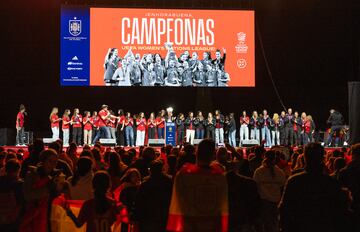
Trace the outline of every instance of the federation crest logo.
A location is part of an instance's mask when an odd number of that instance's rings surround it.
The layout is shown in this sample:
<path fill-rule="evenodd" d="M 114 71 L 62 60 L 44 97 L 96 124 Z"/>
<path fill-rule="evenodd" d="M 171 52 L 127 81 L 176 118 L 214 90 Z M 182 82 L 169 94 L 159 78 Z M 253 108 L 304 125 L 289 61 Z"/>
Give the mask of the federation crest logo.
<path fill-rule="evenodd" d="M 78 20 L 75 16 L 74 19 L 70 20 L 69 21 L 69 33 L 73 36 L 77 36 L 81 34 L 81 20 Z"/>

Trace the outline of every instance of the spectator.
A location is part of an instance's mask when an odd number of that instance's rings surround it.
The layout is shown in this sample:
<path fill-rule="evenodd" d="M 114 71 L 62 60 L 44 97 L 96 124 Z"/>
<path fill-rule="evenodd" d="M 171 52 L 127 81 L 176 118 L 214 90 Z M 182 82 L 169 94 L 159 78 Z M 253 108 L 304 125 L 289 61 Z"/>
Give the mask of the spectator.
<path fill-rule="evenodd" d="M 94 176 L 92 169 L 93 163 L 93 161 L 88 157 L 81 157 L 78 161 L 76 170 L 74 176 L 68 179 L 69 183 L 69 191 L 70 199 L 75 200 L 88 200 L 93 198 L 92 185 L 92 180 Z"/>
<path fill-rule="evenodd" d="M 89 200 L 85 201 L 80 210 L 79 216 L 77 218 L 67 205 L 65 207 L 67 214 L 72 220 L 78 228 L 82 227 L 87 222 L 86 232 L 90 232 L 99 231 L 99 226 L 101 226 L 101 231 L 111 231 L 111 227 L 116 220 L 116 216 L 118 212 L 115 201 L 107 197 L 107 194 L 110 188 L 111 184 L 109 175 L 104 171 L 98 171 L 95 175 L 92 181 L 94 192 L 94 198 Z"/>
<path fill-rule="evenodd" d="M 278 231 L 278 221 L 277 216 L 278 214 L 277 205 L 280 201 L 282 188 L 286 180 L 286 176 L 284 172 L 279 168 L 275 165 L 276 161 L 276 154 L 274 150 L 270 150 L 265 153 L 265 158 L 261 166 L 255 171 L 254 176 L 254 180 L 256 181 L 261 201 L 260 220 L 259 231 L 269 232 Z"/>
<path fill-rule="evenodd" d="M 54 150 L 57 152 L 58 158 L 57 164 L 56 168 L 60 170 L 65 174 L 66 178 L 68 178 L 73 175 L 72 166 L 72 161 L 69 159 L 68 159 L 61 155 L 63 152 L 60 143 L 56 142 L 51 142 L 53 143 L 49 144 L 49 148 Z M 70 164 L 67 162 L 71 162 Z"/>
<path fill-rule="evenodd" d="M 238 161 L 234 161 L 234 169 L 226 174 L 228 186 L 229 212 L 229 232 L 247 232 L 245 231 L 251 232 L 255 231 L 256 222 L 259 215 L 260 198 L 258 192 L 256 182 L 251 178 L 246 177 L 239 174 L 240 167 L 241 163 Z"/>
<path fill-rule="evenodd" d="M 35 166 L 37 165 L 39 161 L 39 157 L 40 153 L 44 150 L 44 144 L 42 140 L 40 139 L 36 139 L 31 147 L 30 145 L 29 148 L 29 157 L 24 160 L 22 164 L 20 172 L 20 176 L 21 178 L 25 178 L 25 177 L 28 172 L 28 167 L 31 166 Z"/>
<path fill-rule="evenodd" d="M 344 158 L 339 157 L 335 159 L 333 164 L 333 168 L 332 169 L 334 170 L 333 173 L 332 173 L 329 175 L 335 179 L 335 180 L 339 180 L 339 176 L 341 169 L 342 169 L 346 166 L 346 162 Z"/>
<path fill-rule="evenodd" d="M 300 232 L 305 231 L 309 232 L 322 231 L 330 232 L 351 231 L 344 223 L 345 219 L 348 215 L 345 197 L 336 181 L 330 177 L 324 174 L 324 149 L 320 144 L 314 143 L 310 143 L 305 148 L 304 154 L 306 166 L 305 171 L 292 176 L 287 181 L 281 201 L 279 205 L 281 228 L 284 231 Z"/>
<path fill-rule="evenodd" d="M 141 176 L 140 172 L 136 169 L 134 168 L 130 168 L 124 175 L 121 181 L 122 183 L 122 189 L 119 195 L 119 201 L 126 207 L 130 221 L 133 219 L 134 209 L 134 205 L 136 194 L 140 185 L 141 181 Z M 129 228 L 129 224 L 123 223 L 122 222 L 121 228 L 121 232 L 127 232 Z"/>
<path fill-rule="evenodd" d="M 229 171 L 231 168 L 231 164 L 228 160 L 228 156 L 229 156 L 227 149 L 224 147 L 219 147 L 216 153 L 216 162 L 220 164 L 224 169 L 224 171 Z"/>
<path fill-rule="evenodd" d="M 214 141 L 207 139 L 203 139 L 198 146 L 196 164 L 186 163 L 176 175 L 174 184 L 169 212 L 167 227 L 167 231 L 215 231 L 220 232 L 228 230 L 228 203 L 227 182 L 222 169 L 217 166 L 209 166 L 214 159 L 215 151 L 215 145 Z"/>
<path fill-rule="evenodd" d="M 0 214 L 0 231 L 6 231 L 13 232 L 18 231 L 18 228 L 22 214 L 23 206 L 24 202 L 22 190 L 23 180 L 19 179 L 20 163 L 15 159 L 11 159 L 6 162 L 5 167 L 5 175 L 0 177 L 0 203 L 1 207 Z"/>
<path fill-rule="evenodd" d="M 160 160 L 156 160 L 151 162 L 150 169 L 150 176 L 146 177 L 144 181 L 140 186 L 138 192 L 136 196 L 134 214 L 135 220 L 138 221 L 139 227 L 139 231 L 144 232 L 161 231 L 165 231 L 167 220 L 168 213 L 171 197 L 172 185 L 172 181 L 171 177 L 163 173 L 163 162 Z"/>
<path fill-rule="evenodd" d="M 263 157 L 264 152 L 265 154 L 265 149 L 261 146 L 255 146 L 254 149 L 254 156 L 250 158 L 249 156 L 249 167 L 251 176 L 253 176 L 256 169 L 262 165 Z"/>
<path fill-rule="evenodd" d="M 107 170 L 110 176 L 112 185 L 111 187 L 111 191 L 115 190 L 116 188 L 120 186 L 122 177 L 127 168 L 127 166 L 122 162 L 120 157 L 118 153 L 114 152 L 110 152 L 109 157 L 109 167 Z"/>
<path fill-rule="evenodd" d="M 150 147 L 147 147 L 143 150 L 142 155 L 142 156 L 131 165 L 132 168 L 136 168 L 140 173 L 142 178 L 144 178 L 149 175 L 149 171 L 150 163 L 154 160 L 156 156 L 154 148 Z"/>
<path fill-rule="evenodd" d="M 74 164 L 74 168 L 76 167 L 76 164 L 78 160 L 78 156 L 77 149 L 78 148 L 76 144 L 72 142 L 67 149 L 67 156 L 71 159 L 73 164 Z M 76 170 L 72 170 L 74 171 Z"/>
<path fill-rule="evenodd" d="M 56 168 L 58 160 L 58 156 L 55 150 L 49 149 L 41 152 L 39 156 L 39 165 L 35 166 L 28 166 L 29 171 L 25 179 L 23 186 L 23 192 L 26 203 L 25 215 L 24 216 L 20 226 L 20 231 L 27 230 L 25 231 L 44 232 L 48 230 L 49 220 L 48 216 L 49 205 L 52 199 L 56 196 L 59 189 L 57 183 L 63 183 L 65 176 L 61 177 L 60 172 L 54 168 Z"/>
<path fill-rule="evenodd" d="M 340 172 L 339 176 L 339 180 L 342 186 L 348 189 L 351 193 L 353 198 L 353 202 L 351 207 L 354 212 L 355 216 L 355 220 L 357 223 L 356 228 L 358 232 L 360 229 L 360 143 L 359 143 L 352 146 L 350 151 L 352 159 L 350 163 L 343 169 Z"/>

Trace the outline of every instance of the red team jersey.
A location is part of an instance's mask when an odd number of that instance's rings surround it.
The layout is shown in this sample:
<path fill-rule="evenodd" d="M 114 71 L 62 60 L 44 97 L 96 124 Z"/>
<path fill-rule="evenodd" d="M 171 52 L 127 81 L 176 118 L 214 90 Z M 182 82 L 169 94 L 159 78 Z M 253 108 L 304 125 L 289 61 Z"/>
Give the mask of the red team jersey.
<path fill-rule="evenodd" d="M 92 118 L 94 127 L 96 128 L 99 127 L 99 119 L 100 121 L 99 116 L 93 116 Z"/>
<path fill-rule="evenodd" d="M 82 126 L 82 117 L 79 113 L 77 116 L 72 116 L 72 118 L 71 118 L 73 122 L 73 127 L 76 128 L 81 128 Z"/>
<path fill-rule="evenodd" d="M 133 118 L 126 119 L 125 117 L 125 125 L 127 126 L 133 126 Z M 128 125 L 126 125 L 126 124 L 127 124 Z"/>
<path fill-rule="evenodd" d="M 112 201 L 114 200 L 109 199 L 107 200 L 113 204 L 113 207 L 110 207 L 104 214 L 100 215 L 96 213 L 95 208 L 95 203 L 94 199 L 90 199 L 90 200 L 85 201 L 81 209 L 78 217 L 78 221 L 82 224 L 86 222 L 87 224 L 86 232 L 111 232 L 111 228 L 112 224 L 116 221 L 116 216 L 117 212 L 115 202 Z"/>
<path fill-rule="evenodd" d="M 18 112 L 16 120 L 16 127 L 20 127 L 21 129 L 24 125 L 24 114 L 20 112 Z"/>
<path fill-rule="evenodd" d="M 141 131 L 145 131 L 146 127 L 146 119 L 144 118 L 140 119 L 138 119 L 136 120 L 137 124 L 137 130 Z M 141 124 L 138 124 L 139 123 Z"/>
<path fill-rule="evenodd" d="M 63 121 L 62 125 L 62 129 L 69 129 L 70 127 L 70 122 L 69 124 L 70 120 L 69 116 L 63 116 L 62 121 Z M 63 124 L 66 123 L 68 124 Z"/>
<path fill-rule="evenodd" d="M 57 114 L 52 114 L 51 117 L 51 128 L 58 127 L 59 127 L 59 121 L 55 121 L 59 119 L 59 118 Z"/>
<path fill-rule="evenodd" d="M 108 112 L 104 110 L 102 110 L 98 113 L 99 115 L 99 127 L 107 126 L 106 125 L 107 123 L 107 119 L 103 119 L 104 116 L 105 118 L 108 114 Z"/>
<path fill-rule="evenodd" d="M 84 130 L 92 130 L 92 126 L 93 120 L 91 117 L 84 117 L 83 119 L 83 123 L 85 123 L 84 126 Z M 89 119 L 89 120 L 86 124 L 85 122 Z"/>
<path fill-rule="evenodd" d="M 164 128 L 165 126 L 165 121 L 162 119 L 165 119 L 161 117 L 157 117 L 156 119 L 156 123 L 159 125 L 156 127 L 160 128 Z"/>
<path fill-rule="evenodd" d="M 156 124 L 155 118 L 152 123 L 150 118 L 149 120 L 148 118 L 147 124 L 149 128 L 153 128 L 156 126 L 155 122 Z"/>

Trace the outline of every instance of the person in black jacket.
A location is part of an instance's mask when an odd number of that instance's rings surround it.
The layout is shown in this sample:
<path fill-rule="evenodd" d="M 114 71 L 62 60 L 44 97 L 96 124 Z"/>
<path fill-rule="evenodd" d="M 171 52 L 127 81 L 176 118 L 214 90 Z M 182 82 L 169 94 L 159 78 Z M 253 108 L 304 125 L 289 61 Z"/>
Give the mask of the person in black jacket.
<path fill-rule="evenodd" d="M 285 145 L 285 121 L 286 115 L 285 111 L 281 111 L 279 123 L 280 140 L 280 145 Z"/>
<path fill-rule="evenodd" d="M 142 232 L 165 231 L 166 227 L 167 220 L 172 191 L 172 178 L 169 176 L 163 173 L 163 162 L 160 160 L 154 160 L 150 165 L 150 176 L 146 178 L 140 186 L 136 195 L 134 207 L 134 220 L 138 223 L 139 229 Z"/>
<path fill-rule="evenodd" d="M 193 112 L 189 112 L 184 124 L 186 128 L 186 142 L 192 144 L 194 143 L 195 133 L 195 129 L 194 120 L 195 120 Z"/>
<path fill-rule="evenodd" d="M 329 176 L 324 174 L 324 166 L 323 162 L 325 152 L 323 147 L 317 143 L 310 143 L 305 148 L 304 154 L 306 166 L 305 171 L 294 175 L 289 178 L 286 183 L 281 201 L 279 205 L 280 215 L 280 223 L 281 231 L 299 232 L 306 231 L 308 232 L 323 231 L 339 232 L 344 231 L 355 231 L 349 228 L 351 225 L 348 220 L 350 219 L 348 208 L 347 196 L 342 190 L 338 182 Z"/>
<path fill-rule="evenodd" d="M 229 144 L 233 147 L 236 147 L 236 123 L 234 117 L 234 113 L 230 113 L 228 117 L 227 127 L 228 135 Z"/>
<path fill-rule="evenodd" d="M 181 145 L 183 143 L 184 137 L 185 132 L 184 131 L 185 128 L 184 123 L 184 114 L 182 113 L 180 113 L 176 119 L 175 121 L 177 128 L 177 145 Z"/>
<path fill-rule="evenodd" d="M 252 178 L 246 177 L 239 174 L 239 162 L 235 162 L 234 165 L 235 166 L 234 170 L 227 173 L 226 175 L 228 186 L 229 215 L 229 232 L 248 231 L 255 231 L 256 223 L 259 217 L 260 199 L 256 183 Z"/>
<path fill-rule="evenodd" d="M 211 112 L 208 113 L 208 117 L 205 121 L 206 133 L 206 138 L 213 139 L 211 140 L 215 140 L 215 125 L 216 121 Z"/>
<path fill-rule="evenodd" d="M 284 120 L 285 130 L 285 145 L 293 145 L 294 138 L 294 134 L 293 119 L 294 117 L 292 113 L 292 109 L 290 108 L 289 108 Z"/>
<path fill-rule="evenodd" d="M 294 143 L 298 146 L 302 145 L 301 144 L 301 135 L 302 125 L 302 121 L 300 117 L 299 118 L 299 114 L 296 110 L 294 113 L 293 122 L 294 138 Z"/>
<path fill-rule="evenodd" d="M 203 116 L 201 111 L 198 111 L 197 115 L 194 121 L 194 124 L 196 129 L 195 134 L 195 138 L 198 139 L 204 139 L 205 125 L 205 120 Z"/>
<path fill-rule="evenodd" d="M 334 142 L 332 140 L 333 138 L 335 134 L 335 144 L 338 145 L 339 141 L 339 133 L 343 126 L 343 117 L 341 113 L 333 109 L 330 110 L 330 115 L 327 121 L 327 123 L 331 125 L 331 129 L 329 133 L 326 145 L 329 146 Z"/>

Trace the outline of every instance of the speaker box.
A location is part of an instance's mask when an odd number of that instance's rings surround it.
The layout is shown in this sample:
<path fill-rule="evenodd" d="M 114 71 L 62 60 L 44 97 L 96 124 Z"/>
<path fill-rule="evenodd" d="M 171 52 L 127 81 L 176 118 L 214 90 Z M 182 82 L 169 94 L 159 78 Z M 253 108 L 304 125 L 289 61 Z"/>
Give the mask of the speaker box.
<path fill-rule="evenodd" d="M 14 145 L 15 143 L 16 137 L 16 133 L 15 129 L 7 128 L 1 128 L 0 131 L 0 146 L 5 146 Z"/>
<path fill-rule="evenodd" d="M 159 147 L 161 147 L 165 145 L 165 139 L 148 139 L 148 146 Z"/>
<path fill-rule="evenodd" d="M 259 145 L 259 141 L 254 139 L 249 139 L 251 140 L 243 140 L 242 143 L 242 147 L 249 147 L 257 145 Z"/>
<path fill-rule="evenodd" d="M 101 139 L 98 141 L 102 144 L 100 145 L 109 146 L 115 146 L 116 144 L 116 139 Z"/>

